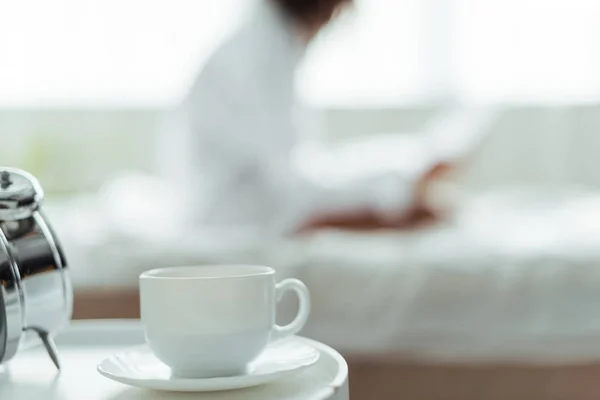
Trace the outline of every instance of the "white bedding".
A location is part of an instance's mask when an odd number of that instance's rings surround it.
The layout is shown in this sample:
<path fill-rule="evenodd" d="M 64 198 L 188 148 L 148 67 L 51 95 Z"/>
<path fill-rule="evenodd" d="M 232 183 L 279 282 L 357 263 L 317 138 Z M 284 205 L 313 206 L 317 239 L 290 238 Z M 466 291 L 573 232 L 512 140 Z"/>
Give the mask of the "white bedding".
<path fill-rule="evenodd" d="M 371 355 L 401 355 L 450 361 L 511 359 L 526 362 L 564 362 L 600 359 L 600 197 L 570 194 L 513 192 L 519 195 L 496 194 L 471 200 L 453 220 L 432 228 L 410 233 L 358 234 L 327 232 L 306 239 L 262 241 L 253 231 L 242 229 L 175 232 L 167 219 L 129 215 L 130 223 L 120 221 L 96 197 L 49 205 L 48 211 L 69 257 L 75 287 L 136 286 L 138 273 L 149 268 L 176 264 L 238 262 L 267 264 L 276 267 L 281 278 L 292 276 L 302 279 L 311 289 L 313 304 L 312 318 L 304 333 L 349 352 Z"/>

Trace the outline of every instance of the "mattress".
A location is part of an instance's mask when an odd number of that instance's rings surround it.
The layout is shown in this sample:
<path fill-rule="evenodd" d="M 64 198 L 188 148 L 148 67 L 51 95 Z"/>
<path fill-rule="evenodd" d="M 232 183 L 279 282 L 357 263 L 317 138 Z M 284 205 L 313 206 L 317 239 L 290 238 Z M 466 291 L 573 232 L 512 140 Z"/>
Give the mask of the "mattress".
<path fill-rule="evenodd" d="M 171 265 L 226 263 L 259 263 L 276 267 L 279 278 L 298 277 L 310 287 L 313 302 L 313 314 L 303 334 L 326 342 L 348 354 L 445 362 L 514 362 L 555 364 L 594 361 L 600 358 L 600 197 L 589 193 L 512 190 L 470 197 L 455 215 L 437 225 L 410 232 L 381 232 L 361 233 L 326 231 L 306 238 L 265 240 L 250 228 L 173 230 L 167 218 L 129 215 L 127 223 L 99 203 L 97 197 L 72 199 L 48 205 L 48 211 L 70 260 L 72 278 L 76 289 L 106 287 L 136 287 L 139 273 L 147 269 Z M 294 299 L 285 299 L 281 312 L 283 321 L 294 311 Z"/>

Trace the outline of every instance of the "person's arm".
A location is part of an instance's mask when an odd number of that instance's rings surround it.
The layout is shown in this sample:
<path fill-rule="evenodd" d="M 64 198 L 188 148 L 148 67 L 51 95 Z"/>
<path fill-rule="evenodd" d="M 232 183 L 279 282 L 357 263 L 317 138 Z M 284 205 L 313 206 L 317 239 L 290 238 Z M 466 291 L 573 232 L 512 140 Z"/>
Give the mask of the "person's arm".
<path fill-rule="evenodd" d="M 291 152 L 268 146 L 263 149 L 259 162 L 259 169 L 269 191 L 279 208 L 273 212 L 271 226 L 277 231 L 287 234 L 299 231 L 319 220 L 337 221 L 342 225 L 364 217 L 368 215 L 384 224 L 396 224 L 419 205 L 418 195 L 415 191 L 415 183 L 408 181 L 399 173 L 392 172 L 375 174 L 353 179 L 341 179 L 337 176 L 335 163 L 320 163 L 320 156 L 316 153 L 313 160 L 308 156 L 305 161 L 319 164 L 312 169 L 313 173 L 308 173 L 294 163 L 294 158 Z"/>

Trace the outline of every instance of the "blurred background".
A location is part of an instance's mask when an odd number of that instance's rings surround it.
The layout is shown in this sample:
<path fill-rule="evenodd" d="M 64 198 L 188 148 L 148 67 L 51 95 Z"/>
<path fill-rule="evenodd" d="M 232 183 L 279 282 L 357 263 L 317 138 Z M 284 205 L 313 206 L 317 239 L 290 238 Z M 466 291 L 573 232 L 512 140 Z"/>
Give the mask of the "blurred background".
<path fill-rule="evenodd" d="M 357 0 L 355 10 L 334 23 L 312 44 L 295 82 L 301 98 L 324 122 L 328 142 L 365 141 L 382 131 L 404 136 L 418 135 L 440 114 L 459 103 L 494 109 L 496 119 L 486 127 L 485 139 L 458 182 L 464 200 L 455 220 L 411 232 L 323 232 L 301 240 L 264 244 L 239 232 L 188 232 L 182 236 L 167 235 L 169 220 L 138 220 L 119 211 L 123 202 L 137 203 L 124 192 L 112 198 L 115 187 L 129 186 L 128 176 L 173 178 L 185 167 L 174 131 L 179 129 L 176 110 L 204 62 L 257 0 L 0 0 L 0 164 L 22 168 L 38 177 L 46 191 L 49 210 L 70 257 L 77 296 L 76 317 L 137 317 L 137 276 L 142 269 L 187 262 L 262 262 L 278 267 L 280 276 L 298 276 L 310 286 L 316 305 L 306 334 L 338 347 L 350 358 L 355 399 L 432 398 L 583 398 L 599 390 L 595 377 L 600 359 L 600 210 L 600 169 L 597 164 L 600 141 L 600 2 L 593 0 Z M 154 180 L 140 181 L 136 193 L 153 193 Z"/>
<path fill-rule="evenodd" d="M 358 2 L 357 10 L 327 31 L 309 53 L 298 79 L 298 91 L 309 105 L 323 111 L 330 136 L 339 139 L 381 131 L 416 132 L 433 113 L 449 101 L 459 99 L 503 105 L 493 149 L 478 166 L 477 186 L 514 182 L 554 184 L 577 183 L 599 185 L 600 172 L 592 166 L 597 140 L 600 56 L 597 44 L 599 5 L 589 0 L 468 1 L 464 0 L 373 0 Z M 166 111 L 179 103 L 207 56 L 236 25 L 252 0 L 195 1 L 79 1 L 61 0 L 49 1 L 0 2 L 0 134 L 4 143 L 0 150 L 3 163 L 26 168 L 41 178 L 49 195 L 93 191 L 124 168 L 157 172 L 162 164 L 157 138 L 164 127 Z"/>

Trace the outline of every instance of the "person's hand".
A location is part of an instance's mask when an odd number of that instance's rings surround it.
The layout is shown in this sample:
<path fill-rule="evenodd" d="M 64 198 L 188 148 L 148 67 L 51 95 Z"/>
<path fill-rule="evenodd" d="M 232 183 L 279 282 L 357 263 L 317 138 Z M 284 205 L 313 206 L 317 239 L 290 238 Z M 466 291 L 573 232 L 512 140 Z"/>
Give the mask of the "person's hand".
<path fill-rule="evenodd" d="M 432 187 L 439 182 L 446 180 L 455 173 L 458 168 L 458 165 L 442 162 L 435 165 L 426 172 L 417 182 L 415 186 L 414 201 L 413 207 L 416 209 L 428 209 L 431 199 Z"/>

